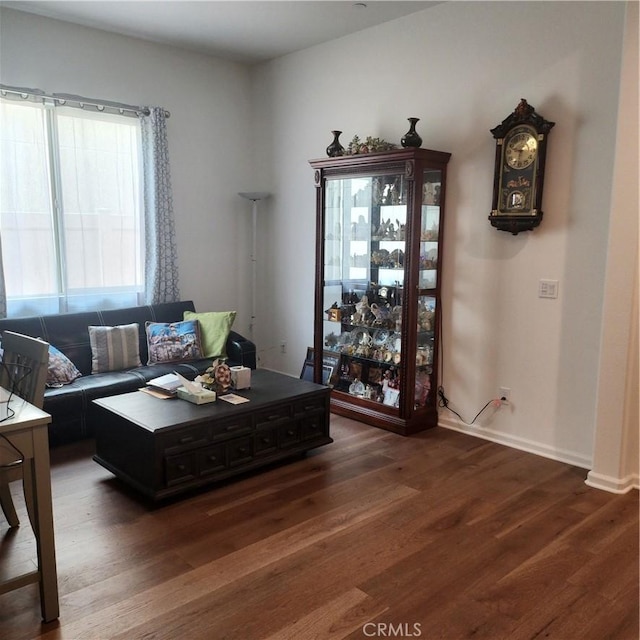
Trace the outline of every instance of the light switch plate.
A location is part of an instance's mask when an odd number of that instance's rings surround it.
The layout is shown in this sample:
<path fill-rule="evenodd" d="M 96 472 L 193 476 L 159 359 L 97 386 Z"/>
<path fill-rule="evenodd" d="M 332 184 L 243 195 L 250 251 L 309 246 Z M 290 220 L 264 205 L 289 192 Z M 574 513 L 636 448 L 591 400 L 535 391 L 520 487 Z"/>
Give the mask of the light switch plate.
<path fill-rule="evenodd" d="M 558 297 L 558 280 L 541 279 L 539 282 L 538 297 L 543 298 L 550 298 L 554 299 Z"/>

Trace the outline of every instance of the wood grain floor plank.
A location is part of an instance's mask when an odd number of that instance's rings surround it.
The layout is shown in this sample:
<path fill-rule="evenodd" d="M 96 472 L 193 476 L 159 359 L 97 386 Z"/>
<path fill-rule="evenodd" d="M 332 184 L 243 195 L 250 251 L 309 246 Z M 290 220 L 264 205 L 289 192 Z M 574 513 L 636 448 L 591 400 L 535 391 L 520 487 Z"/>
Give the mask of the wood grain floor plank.
<path fill-rule="evenodd" d="M 572 533 L 569 539 L 571 544 L 584 546 L 595 554 L 616 546 L 618 537 L 625 534 L 628 526 L 637 526 L 639 505 L 637 490 L 623 495 L 618 500 L 603 502 L 600 507 L 587 512 L 581 526 Z M 580 504 L 577 500 L 576 505 L 580 509 Z"/>
<path fill-rule="evenodd" d="M 403 487 L 389 487 L 343 508 L 328 512 L 301 526 L 295 526 L 283 533 L 273 535 L 255 544 L 241 549 L 141 593 L 133 595 L 125 601 L 115 606 L 108 606 L 90 617 L 82 619 L 78 625 L 70 624 L 70 633 L 80 633 L 82 628 L 96 634 L 108 625 L 112 633 L 122 633 L 135 622 L 152 620 L 158 607 L 163 612 L 175 610 L 184 604 L 201 597 L 203 593 L 210 593 L 231 582 L 274 562 L 275 557 L 280 559 L 358 521 L 367 520 L 393 503 L 414 495 L 416 491 Z"/>
<path fill-rule="evenodd" d="M 390 485 L 373 474 L 366 474 L 348 483 L 329 484 L 323 487 L 316 482 L 309 483 L 302 487 L 296 486 L 294 491 L 286 490 L 272 494 L 268 500 L 260 500 L 241 505 L 240 509 L 235 508 L 223 513 L 218 513 L 209 523 L 210 531 L 201 535 L 198 541 L 193 543 L 185 542 L 180 547 L 179 554 L 196 567 L 211 558 L 211 549 L 225 545 L 229 552 L 237 551 L 270 536 L 286 531 L 292 532 L 297 525 L 304 523 L 305 527 L 315 518 L 346 506 L 355 499 L 361 504 L 365 505 L 382 497 Z M 414 495 L 414 490 L 407 488 L 402 492 L 408 495 Z"/>
<path fill-rule="evenodd" d="M 638 491 L 619 496 L 586 487 L 583 470 L 438 427 L 407 439 L 342 417 L 332 416 L 333 443 L 301 458 L 154 506 L 137 496 L 91 460 L 93 445 L 90 441 L 52 450 L 52 478 L 61 608 L 60 621 L 41 625 L 35 584 L 0 597 L 0 637 L 5 640 L 308 640 L 318 638 L 365 640 L 377 626 L 428 640 L 525 640 L 548 638 L 559 640 L 638 640 Z M 34 563 L 34 544 L 28 524 L 9 536 L 0 528 L 0 572 Z M 18 494 L 18 514 L 27 521 L 22 500 Z"/>
<path fill-rule="evenodd" d="M 622 533 L 617 536 L 608 553 L 596 552 L 586 561 L 582 567 L 569 578 L 569 582 L 579 586 L 588 587 L 590 593 L 596 592 L 611 601 L 615 601 L 621 598 L 626 594 L 639 594 L 639 568 L 637 563 L 629 561 L 638 550 L 638 527 L 637 523 L 630 523 Z"/>
<path fill-rule="evenodd" d="M 571 640 L 575 639 L 586 640 L 636 640 L 638 636 L 637 618 L 634 629 L 625 618 L 628 610 L 603 598 L 573 586 L 569 585 L 551 597 L 543 593 L 533 602 L 529 611 L 511 631 L 514 640 L 553 638 Z"/>
<path fill-rule="evenodd" d="M 267 636 L 263 640 L 287 640 L 293 638 L 323 639 L 342 638 L 357 630 L 362 629 L 364 624 L 373 617 L 382 613 L 379 605 L 375 608 L 379 610 L 372 616 L 372 612 L 367 610 L 365 604 L 371 600 L 367 595 L 357 589 L 352 589 L 341 594 L 321 607 L 312 611 L 295 622 Z"/>

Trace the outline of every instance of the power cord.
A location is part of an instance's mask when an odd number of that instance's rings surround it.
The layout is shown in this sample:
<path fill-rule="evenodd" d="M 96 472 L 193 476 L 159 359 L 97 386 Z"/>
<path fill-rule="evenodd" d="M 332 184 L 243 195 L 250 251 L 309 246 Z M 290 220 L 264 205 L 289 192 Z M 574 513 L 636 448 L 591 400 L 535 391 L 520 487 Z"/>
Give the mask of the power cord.
<path fill-rule="evenodd" d="M 0 362 L 0 366 L 4 369 L 8 377 L 10 384 L 9 394 L 6 400 L 6 416 L 0 419 L 0 423 L 12 419 L 15 415 L 15 411 L 10 405 L 13 398 L 15 390 L 25 378 L 32 373 L 32 368 L 27 365 L 16 363 L 8 365 L 4 362 Z M 1 469 L 10 469 L 23 463 L 25 459 L 23 452 L 12 442 L 4 434 L 0 434 L 1 440 L 13 450 L 18 458 L 7 464 L 0 465 Z M 22 369 L 23 373 L 18 378 L 18 369 Z"/>
<path fill-rule="evenodd" d="M 471 422 L 467 422 L 460 414 L 449 406 L 449 400 L 446 396 L 442 385 L 440 385 L 437 390 L 439 400 L 438 405 L 441 407 L 446 409 L 456 415 L 466 426 L 473 426 L 478 417 L 491 405 L 498 409 L 501 406 L 503 401 L 506 401 L 506 398 L 494 398 L 488 401 L 476 415 Z"/>
<path fill-rule="evenodd" d="M 461 414 L 456 411 L 449 406 L 450 402 L 446 396 L 443 385 L 439 385 L 437 389 L 438 402 L 438 406 L 447 410 L 455 415 L 467 426 L 473 426 L 478 417 L 492 404 L 496 409 L 502 406 L 503 402 L 507 401 L 507 397 L 495 398 L 491 399 L 480 409 L 471 422 L 465 421 Z M 437 305 L 435 310 L 436 314 L 436 332 L 435 339 L 438 347 L 437 352 L 438 354 L 436 366 L 437 366 L 440 380 L 444 380 L 444 350 L 443 327 L 441 306 L 442 302 L 440 299 L 440 304 Z"/>

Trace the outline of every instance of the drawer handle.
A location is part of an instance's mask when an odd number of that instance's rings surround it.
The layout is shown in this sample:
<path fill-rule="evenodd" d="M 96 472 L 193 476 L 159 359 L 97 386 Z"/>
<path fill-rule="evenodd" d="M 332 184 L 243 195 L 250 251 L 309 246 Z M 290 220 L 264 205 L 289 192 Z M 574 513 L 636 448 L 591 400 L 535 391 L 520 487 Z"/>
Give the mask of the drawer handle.
<path fill-rule="evenodd" d="M 304 411 L 310 411 L 316 408 L 316 405 L 308 405 L 304 406 Z"/>
<path fill-rule="evenodd" d="M 265 437 L 263 438 L 262 439 L 262 443 L 265 444 L 270 444 L 271 441 L 270 438 Z"/>
<path fill-rule="evenodd" d="M 295 431 L 291 430 L 287 430 L 287 435 L 292 436 L 296 435 L 295 434 Z"/>
<path fill-rule="evenodd" d="M 243 447 L 239 447 L 238 450 L 239 453 L 244 454 L 247 452 L 247 448 Z"/>
<path fill-rule="evenodd" d="M 276 414 L 268 416 L 267 420 L 270 421 L 272 421 L 280 419 L 282 416 L 278 414 Z"/>
<path fill-rule="evenodd" d="M 177 468 L 180 471 L 184 471 L 186 469 L 185 465 L 181 464 L 179 464 L 178 463 Z"/>
<path fill-rule="evenodd" d="M 191 436 L 185 436 L 181 438 L 180 437 L 179 443 L 181 444 L 185 444 L 193 441 L 194 439 L 194 437 L 190 435 Z"/>
<path fill-rule="evenodd" d="M 230 425 L 225 428 L 226 431 L 228 432 L 236 429 L 240 427 L 241 427 L 241 425 L 235 424 L 234 425 Z"/>
<path fill-rule="evenodd" d="M 215 462 L 217 459 L 217 457 L 213 455 L 210 455 L 208 458 L 209 461 L 211 462 Z"/>

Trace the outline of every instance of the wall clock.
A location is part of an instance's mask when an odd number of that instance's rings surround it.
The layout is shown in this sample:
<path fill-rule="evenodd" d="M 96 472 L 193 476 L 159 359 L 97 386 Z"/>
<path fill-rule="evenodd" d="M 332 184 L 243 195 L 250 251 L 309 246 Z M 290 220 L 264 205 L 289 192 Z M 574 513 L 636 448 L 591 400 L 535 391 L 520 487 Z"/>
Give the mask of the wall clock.
<path fill-rule="evenodd" d="M 548 132 L 556 124 L 542 118 L 523 98 L 512 113 L 491 131 L 496 141 L 493 200 L 489 221 L 493 227 L 516 235 L 520 232 L 531 230 L 539 225 L 544 215 L 541 208 Z"/>

